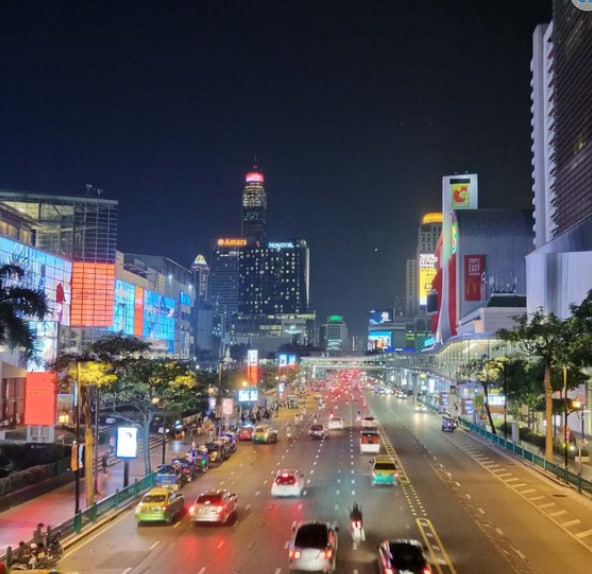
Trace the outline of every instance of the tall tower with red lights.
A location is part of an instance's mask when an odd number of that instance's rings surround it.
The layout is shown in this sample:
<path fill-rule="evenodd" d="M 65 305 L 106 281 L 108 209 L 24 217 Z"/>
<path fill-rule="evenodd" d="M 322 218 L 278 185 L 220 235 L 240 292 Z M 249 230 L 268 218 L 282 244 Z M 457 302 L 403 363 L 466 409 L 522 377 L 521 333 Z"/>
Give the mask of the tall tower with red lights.
<path fill-rule="evenodd" d="M 267 199 L 264 184 L 264 175 L 255 164 L 252 170 L 247 173 L 245 177 L 245 184 L 242 196 L 242 215 L 241 236 L 251 244 L 263 243 L 266 241 L 267 221 Z"/>

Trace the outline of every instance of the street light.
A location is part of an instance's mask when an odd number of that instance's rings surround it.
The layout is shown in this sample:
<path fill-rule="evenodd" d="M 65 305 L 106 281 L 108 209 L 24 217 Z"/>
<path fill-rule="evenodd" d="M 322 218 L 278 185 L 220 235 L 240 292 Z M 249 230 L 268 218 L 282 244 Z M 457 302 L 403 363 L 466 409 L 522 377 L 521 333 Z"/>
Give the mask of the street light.
<path fill-rule="evenodd" d="M 581 426 L 580 433 L 581 435 L 580 440 L 578 443 L 578 478 L 580 478 L 582 474 L 582 454 L 584 443 L 584 404 L 577 399 L 572 401 L 572 407 L 575 412 L 578 413 L 578 417 L 580 420 Z"/>

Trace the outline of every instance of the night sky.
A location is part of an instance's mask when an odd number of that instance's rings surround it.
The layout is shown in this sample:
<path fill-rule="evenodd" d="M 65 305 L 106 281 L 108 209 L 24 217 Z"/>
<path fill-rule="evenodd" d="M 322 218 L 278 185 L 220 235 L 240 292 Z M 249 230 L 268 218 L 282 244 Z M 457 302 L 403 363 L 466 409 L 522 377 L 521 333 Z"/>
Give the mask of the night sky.
<path fill-rule="evenodd" d="M 259 0 L 108 1 L 4 0 L 0 3 L 0 188 L 66 195 L 85 195 L 85 183 L 104 189 L 103 197 L 120 201 L 119 250 L 164 255 L 188 267 L 197 253 L 208 254 L 211 237 L 240 235 L 241 186 L 255 156 L 266 178 L 270 239 L 305 238 L 311 249 L 311 305 L 320 320 L 332 313 L 343 314 L 354 334 L 364 333 L 369 309 L 392 306 L 396 295 L 404 296 L 405 260 L 414 256 L 419 219 L 425 211 L 440 210 L 441 177 L 449 173 L 478 172 L 481 207 L 530 207 L 531 199 L 529 66 L 533 28 L 551 19 L 551 0 L 490 2 L 471 0 Z"/>

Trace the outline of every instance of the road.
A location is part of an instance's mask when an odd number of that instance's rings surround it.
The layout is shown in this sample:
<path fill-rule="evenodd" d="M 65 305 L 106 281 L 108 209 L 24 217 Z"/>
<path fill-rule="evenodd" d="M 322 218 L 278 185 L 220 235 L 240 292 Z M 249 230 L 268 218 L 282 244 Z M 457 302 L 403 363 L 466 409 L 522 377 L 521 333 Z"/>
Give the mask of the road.
<path fill-rule="evenodd" d="M 150 571 L 207 574 L 245 573 L 280 574 L 288 573 L 287 546 L 294 523 L 305 519 L 335 520 L 340 528 L 337 573 L 375 574 L 375 549 L 380 540 L 391 537 L 419 538 L 426 544 L 434 572 L 463 574 L 511 572 L 543 574 L 561 572 L 582 574 L 590 572 L 592 535 L 592 504 L 512 459 L 505 458 L 462 431 L 441 433 L 438 416 L 413 412 L 413 404 L 390 397 L 368 396 L 368 410 L 377 416 L 386 446 L 392 446 L 407 479 L 398 488 L 370 486 L 370 455 L 360 455 L 354 421 L 357 406 L 342 399 L 326 405 L 345 418 L 346 430 L 332 431 L 329 439 L 312 442 L 306 435 L 307 424 L 311 423 L 312 404 L 309 400 L 308 416 L 290 445 L 284 433 L 286 418 L 279 420 L 280 441 L 273 445 L 241 444 L 233 457 L 183 489 L 188 506 L 201 490 L 224 487 L 239 494 L 239 518 L 230 526 L 193 526 L 186 516 L 171 526 L 136 526 L 132 512 L 125 514 L 69 550 L 60 565 L 63 571 L 90 574 L 144 574 Z M 308 477 L 304 496 L 299 499 L 273 499 L 269 492 L 274 471 L 283 467 L 299 468 Z M 348 530 L 348 512 L 354 500 L 360 503 L 364 512 L 367 539 L 357 547 L 353 545 Z M 328 416 L 323 410 L 321 422 Z"/>

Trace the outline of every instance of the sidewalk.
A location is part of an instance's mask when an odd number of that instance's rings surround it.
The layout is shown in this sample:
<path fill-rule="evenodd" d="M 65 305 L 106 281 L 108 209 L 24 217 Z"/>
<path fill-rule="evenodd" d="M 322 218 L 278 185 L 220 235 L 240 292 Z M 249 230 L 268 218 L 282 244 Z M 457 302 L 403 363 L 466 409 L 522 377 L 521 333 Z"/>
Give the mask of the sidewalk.
<path fill-rule="evenodd" d="M 4 554 L 8 546 L 17 547 L 20 540 L 28 541 L 32 539 L 34 530 L 40 521 L 47 526 L 55 526 L 74 516 L 75 512 L 75 481 L 62 487 L 20 505 L 14 507 L 0 514 L 0 555 Z M 120 459 L 109 466 L 107 478 L 100 471 L 97 480 L 98 490 L 101 494 L 96 496 L 96 500 L 108 497 L 123 487 L 124 464 Z M 134 479 L 145 477 L 144 458 L 141 454 L 137 459 L 130 461 L 129 470 L 129 483 L 133 485 Z M 170 461 L 177 454 L 185 454 L 190 446 L 181 440 L 176 440 L 167 442 L 166 449 L 166 460 Z M 162 461 L 162 443 L 151 446 L 151 466 L 154 470 Z M 87 508 L 85 478 L 80 478 L 80 510 Z"/>

